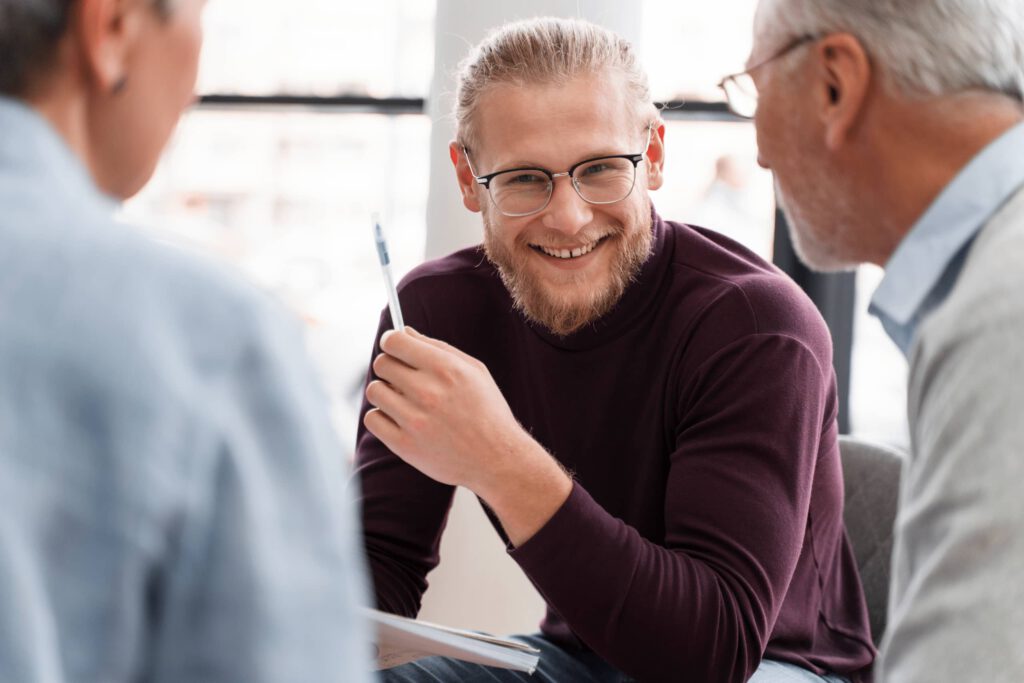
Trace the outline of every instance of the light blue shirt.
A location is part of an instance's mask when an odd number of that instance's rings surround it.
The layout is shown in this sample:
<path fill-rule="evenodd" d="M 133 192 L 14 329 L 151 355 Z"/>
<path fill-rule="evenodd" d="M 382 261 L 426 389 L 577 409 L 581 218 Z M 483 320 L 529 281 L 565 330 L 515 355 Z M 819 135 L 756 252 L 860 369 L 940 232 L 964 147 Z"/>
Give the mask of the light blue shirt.
<path fill-rule="evenodd" d="M 368 638 L 354 608 L 364 602 L 363 559 L 346 482 L 346 467 L 297 329 L 271 300 L 218 269 L 151 240 L 111 220 L 112 202 L 100 195 L 83 166 L 42 118 L 16 101 L 0 98 L 0 502 L 0 681 L 13 683 L 212 682 L 355 682 L 369 679 Z"/>
<path fill-rule="evenodd" d="M 872 298 L 868 311 L 879 318 L 887 333 L 908 358 L 921 320 L 948 296 L 958 276 L 968 249 L 981 228 L 1024 183 L 1024 124 L 1018 124 L 988 145 L 945 188 L 908 233 L 886 265 L 884 278 Z"/>

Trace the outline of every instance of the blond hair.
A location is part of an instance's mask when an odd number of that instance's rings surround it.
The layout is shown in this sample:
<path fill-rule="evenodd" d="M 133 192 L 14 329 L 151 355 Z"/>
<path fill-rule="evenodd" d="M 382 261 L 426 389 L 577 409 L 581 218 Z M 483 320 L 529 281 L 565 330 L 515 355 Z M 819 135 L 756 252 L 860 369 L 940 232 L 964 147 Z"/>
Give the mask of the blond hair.
<path fill-rule="evenodd" d="M 474 125 L 475 112 L 483 95 L 496 85 L 559 85 L 581 76 L 605 72 L 620 73 L 635 104 L 637 117 L 649 116 L 651 122 L 658 120 L 657 110 L 652 102 L 648 80 L 630 43 L 611 31 L 583 20 L 543 17 L 510 23 L 493 30 L 460 64 L 455 101 L 456 137 L 460 144 L 469 147 L 476 143 L 478 133 Z"/>

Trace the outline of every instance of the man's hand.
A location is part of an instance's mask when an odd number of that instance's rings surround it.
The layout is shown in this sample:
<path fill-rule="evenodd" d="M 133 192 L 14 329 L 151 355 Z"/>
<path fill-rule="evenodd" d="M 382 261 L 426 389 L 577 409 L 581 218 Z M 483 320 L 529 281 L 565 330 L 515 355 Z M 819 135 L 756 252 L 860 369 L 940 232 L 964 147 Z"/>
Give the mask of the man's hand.
<path fill-rule="evenodd" d="M 497 514 L 512 542 L 518 545 L 534 534 L 564 502 L 573 486 L 570 479 L 552 457 L 526 433 L 516 420 L 485 365 L 448 344 L 407 329 L 405 333 L 386 332 L 381 341 L 382 353 L 372 363 L 378 379 L 368 385 L 365 396 L 375 408 L 367 413 L 363 422 L 390 450 L 421 472 L 442 483 L 465 486 L 484 499 Z"/>
<path fill-rule="evenodd" d="M 380 380 L 371 382 L 366 391 L 367 399 L 377 408 L 366 415 L 365 425 L 395 453 L 426 475 L 442 483 L 464 486 L 471 489 L 486 488 L 490 481 L 515 466 L 516 450 L 523 448 L 528 437 L 515 419 L 499 389 L 482 363 L 448 344 L 424 336 L 410 329 L 406 334 L 386 332 L 381 341 L 382 354 L 373 361 L 373 369 Z"/>

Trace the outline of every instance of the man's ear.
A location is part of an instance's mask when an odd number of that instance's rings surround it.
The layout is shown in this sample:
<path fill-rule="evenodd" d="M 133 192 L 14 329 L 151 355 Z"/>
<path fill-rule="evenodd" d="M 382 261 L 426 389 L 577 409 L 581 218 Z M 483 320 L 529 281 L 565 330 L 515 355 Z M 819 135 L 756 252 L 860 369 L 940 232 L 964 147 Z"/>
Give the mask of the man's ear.
<path fill-rule="evenodd" d="M 665 129 L 665 123 L 659 120 L 651 129 L 649 143 L 645 154 L 647 161 L 647 190 L 658 190 L 662 185 L 664 180 L 663 175 L 663 170 L 665 158 L 665 147 L 664 143 Z"/>
<path fill-rule="evenodd" d="M 829 150 L 836 151 L 851 139 L 864 115 L 874 73 L 869 57 L 858 39 L 851 34 L 837 33 L 822 38 L 815 46 L 815 55 L 818 61 L 818 78 L 815 82 L 814 96 L 825 132 L 825 144 Z"/>
<path fill-rule="evenodd" d="M 480 212 L 481 208 L 480 201 L 480 194 L 483 187 L 477 183 L 472 170 L 469 165 L 467 156 L 464 147 L 456 141 L 452 141 L 449 145 L 450 157 L 454 166 L 456 177 L 462 197 L 464 206 L 469 210 L 475 212 Z"/>
<path fill-rule="evenodd" d="M 72 14 L 72 30 L 77 40 L 84 77 L 101 92 L 113 92 L 120 88 L 128 77 L 131 55 L 142 33 L 143 23 L 147 18 L 144 13 L 154 11 L 148 3 L 135 0 L 81 0 Z"/>

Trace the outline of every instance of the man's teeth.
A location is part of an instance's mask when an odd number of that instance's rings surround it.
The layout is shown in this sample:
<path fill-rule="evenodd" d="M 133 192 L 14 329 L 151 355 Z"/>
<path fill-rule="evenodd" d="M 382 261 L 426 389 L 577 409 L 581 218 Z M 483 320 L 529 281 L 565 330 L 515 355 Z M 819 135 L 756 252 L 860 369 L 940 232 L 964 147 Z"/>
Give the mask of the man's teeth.
<path fill-rule="evenodd" d="M 597 245 L 600 241 L 595 241 L 585 246 L 572 249 L 554 249 L 538 245 L 538 248 L 545 254 L 556 258 L 565 259 L 577 258 L 591 252 Z"/>

